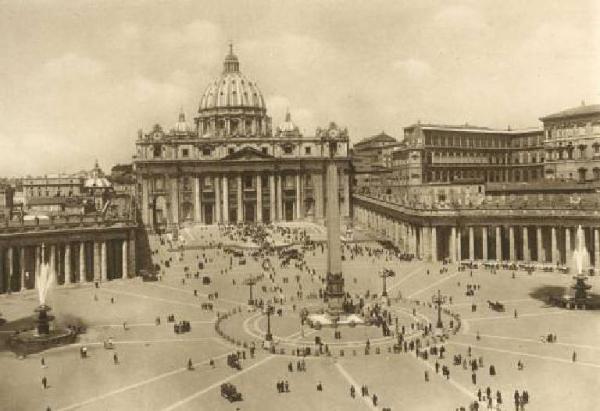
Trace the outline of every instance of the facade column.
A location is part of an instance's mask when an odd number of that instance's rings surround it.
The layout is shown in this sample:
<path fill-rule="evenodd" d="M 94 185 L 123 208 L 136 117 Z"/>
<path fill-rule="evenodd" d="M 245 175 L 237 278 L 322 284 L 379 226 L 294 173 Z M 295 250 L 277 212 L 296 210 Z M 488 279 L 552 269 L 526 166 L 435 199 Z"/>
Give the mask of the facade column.
<path fill-rule="evenodd" d="M 193 192 L 194 198 L 194 213 L 195 211 L 194 218 L 196 223 L 201 223 L 202 221 L 201 191 L 201 181 L 199 176 L 193 176 L 194 184 L 194 188 Z"/>
<path fill-rule="evenodd" d="M 558 245 L 556 228 L 555 227 L 551 227 L 551 263 L 556 265 L 559 261 L 559 256 Z"/>
<path fill-rule="evenodd" d="M 102 241 L 101 244 L 101 250 L 100 254 L 101 262 L 100 266 L 101 270 L 101 279 L 102 281 L 106 281 L 108 280 L 107 275 L 107 258 L 106 241 Z"/>
<path fill-rule="evenodd" d="M 271 174 L 269 176 L 269 183 L 270 195 L 269 199 L 270 205 L 270 221 L 271 223 L 275 222 L 277 218 L 276 207 L 276 184 L 275 175 Z"/>
<path fill-rule="evenodd" d="M 342 217 L 350 217 L 350 204 L 351 200 L 350 189 L 350 176 L 345 170 L 341 170 L 343 187 L 343 193 L 344 201 L 343 208 L 341 211 Z"/>
<path fill-rule="evenodd" d="M 86 277 L 85 273 L 86 269 L 85 243 L 82 241 L 81 243 L 80 241 L 79 252 L 79 283 L 81 283 L 85 282 Z"/>
<path fill-rule="evenodd" d="M 502 227 L 498 226 L 496 227 L 495 228 L 495 234 L 496 232 L 495 239 L 496 259 L 497 262 L 502 261 L 502 245 L 501 228 Z"/>
<path fill-rule="evenodd" d="M 449 254 L 449 258 L 450 262 L 456 262 L 457 260 L 457 255 L 456 238 L 457 234 L 455 226 L 452 226 L 450 231 L 449 248 L 450 246 Z"/>
<path fill-rule="evenodd" d="M 566 226 L 565 231 L 565 264 L 567 267 L 571 267 L 572 257 L 571 241 L 570 236 L 570 228 Z"/>
<path fill-rule="evenodd" d="M 149 206 L 149 176 L 142 176 L 142 206 L 141 204 L 142 220 L 143 224 L 147 227 L 151 227 L 152 223 L 151 218 Z"/>
<path fill-rule="evenodd" d="M 316 173 L 312 175 L 313 181 L 313 195 L 315 202 L 315 219 L 321 219 L 325 216 L 323 212 L 324 208 L 323 185 L 322 182 L 323 177 L 321 173 Z M 372 213 L 368 210 L 365 210 L 367 216 L 370 217 Z"/>
<path fill-rule="evenodd" d="M 221 194 L 221 187 L 220 183 L 221 179 L 218 175 L 214 179 L 213 187 L 215 196 L 215 203 L 214 208 L 215 222 L 218 224 L 222 222 L 222 217 Z"/>
<path fill-rule="evenodd" d="M 531 260 L 530 255 L 529 242 L 528 231 L 528 227 L 523 225 L 522 230 L 523 251 L 523 259 L 525 262 L 529 262 Z"/>
<path fill-rule="evenodd" d="M 277 210 L 278 218 L 279 222 L 284 220 L 283 211 L 283 197 L 282 199 L 283 189 L 282 185 L 283 183 L 283 178 L 281 174 L 277 174 Z"/>
<path fill-rule="evenodd" d="M 171 205 L 172 221 L 175 226 L 179 226 L 179 210 L 180 206 L 179 201 L 179 180 L 178 176 L 173 176 L 171 179 Z"/>
<path fill-rule="evenodd" d="M 468 228 L 469 252 L 469 260 L 473 261 L 475 259 L 474 248 L 474 228 L 475 227 L 471 226 Z"/>
<path fill-rule="evenodd" d="M 71 247 L 70 243 L 66 243 L 65 245 L 64 266 L 64 284 L 67 285 L 71 284 Z"/>
<path fill-rule="evenodd" d="M 537 228 L 536 226 L 536 232 L 537 254 L 537 261 L 542 263 L 546 261 L 545 252 L 543 245 L 542 227 L 538 226 Z"/>
<path fill-rule="evenodd" d="M 296 211 L 295 216 L 296 220 L 298 220 L 302 218 L 302 206 L 301 208 L 302 203 L 301 192 L 302 194 L 301 181 L 301 176 L 298 172 L 295 177 L 296 183 Z"/>
<path fill-rule="evenodd" d="M 122 243 L 122 274 L 122 278 L 124 279 L 128 278 L 128 260 L 129 256 L 128 251 L 128 239 L 124 239 Z"/>
<path fill-rule="evenodd" d="M 237 175 L 236 179 L 237 183 L 237 194 L 236 198 L 237 204 L 237 222 L 240 223 L 244 221 L 244 217 L 243 213 L 244 209 L 243 204 L 242 178 L 242 176 L 241 175 Z"/>
<path fill-rule="evenodd" d="M 431 260 L 432 262 L 436 262 L 438 261 L 437 248 L 437 228 L 433 225 L 431 228 L 430 242 L 431 246 L 430 251 L 431 249 Z"/>
<path fill-rule="evenodd" d="M 26 272 L 25 269 L 25 265 L 26 249 L 23 245 L 21 248 L 20 246 L 19 256 L 20 278 L 20 286 L 22 292 L 26 289 L 25 276 Z"/>
<path fill-rule="evenodd" d="M 482 258 L 485 262 L 486 261 L 488 260 L 488 227 L 483 225 L 482 230 Z"/>
<path fill-rule="evenodd" d="M 596 269 L 596 270 L 600 269 L 600 233 L 598 228 L 593 228 L 594 244 L 594 265 Z"/>
<path fill-rule="evenodd" d="M 515 262 L 515 243 L 514 228 L 513 226 L 509 226 L 509 258 L 511 262 Z"/>
<path fill-rule="evenodd" d="M 262 199 L 262 176 L 259 174 L 257 174 L 256 179 L 256 195 L 257 199 L 256 208 L 256 221 L 261 223 L 263 219 L 262 214 L 263 210 Z"/>
<path fill-rule="evenodd" d="M 229 195 L 228 180 L 228 176 L 226 175 L 222 177 L 222 218 L 223 223 L 228 224 L 229 222 Z"/>

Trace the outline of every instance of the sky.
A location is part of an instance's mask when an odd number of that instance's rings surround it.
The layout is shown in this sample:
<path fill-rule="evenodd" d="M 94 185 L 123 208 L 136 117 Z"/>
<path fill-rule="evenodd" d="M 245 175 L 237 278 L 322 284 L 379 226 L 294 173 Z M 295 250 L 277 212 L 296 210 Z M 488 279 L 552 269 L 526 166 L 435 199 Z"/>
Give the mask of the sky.
<path fill-rule="evenodd" d="M 282 121 L 288 108 L 304 135 L 313 135 L 315 128 L 333 121 L 348 129 L 353 143 L 382 131 L 401 139 L 405 125 L 422 122 L 520 128 L 540 126 L 540 116 L 581 104 L 600 103 L 600 1 L 493 0 L 438 1 L 372 0 L 358 1 L 308 0 L 133 1 L 0 0 L 0 177 L 35 175 L 91 169 L 96 159 L 107 172 L 113 165 L 132 161 L 138 129 L 149 130 L 156 122 L 168 129 L 174 124 L 181 108 L 191 121 L 207 84 L 220 75 L 229 42 L 233 43 L 243 74 L 259 83 L 275 126 Z"/>

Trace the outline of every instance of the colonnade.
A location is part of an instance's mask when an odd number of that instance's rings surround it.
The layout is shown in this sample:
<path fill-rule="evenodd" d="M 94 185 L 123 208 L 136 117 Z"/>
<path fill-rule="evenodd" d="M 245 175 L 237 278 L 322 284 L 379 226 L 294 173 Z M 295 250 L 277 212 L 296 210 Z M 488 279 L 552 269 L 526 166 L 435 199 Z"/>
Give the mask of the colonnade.
<path fill-rule="evenodd" d="M 0 247 L 0 293 L 13 292 L 36 288 L 36 276 L 41 272 L 42 264 L 47 264 L 55 285 L 66 285 L 98 281 L 107 281 L 118 278 L 126 278 L 135 273 L 135 239 L 107 239 L 90 241 L 59 241 Z"/>
<path fill-rule="evenodd" d="M 583 269 L 593 268 L 600 271 L 600 226 L 571 224 L 566 221 L 549 225 L 548 221 L 525 223 L 485 222 L 456 224 L 455 219 L 450 219 L 446 222 L 438 218 L 431 223 L 427 218 L 420 217 L 413 220 L 405 218 L 393 218 L 388 214 L 368 209 L 362 206 L 354 205 L 354 216 L 360 224 L 368 227 L 387 237 L 403 252 L 428 261 L 437 261 L 445 259 L 449 261 L 489 261 L 534 263 L 575 267 L 574 252 L 580 249 L 586 251 L 582 259 Z"/>

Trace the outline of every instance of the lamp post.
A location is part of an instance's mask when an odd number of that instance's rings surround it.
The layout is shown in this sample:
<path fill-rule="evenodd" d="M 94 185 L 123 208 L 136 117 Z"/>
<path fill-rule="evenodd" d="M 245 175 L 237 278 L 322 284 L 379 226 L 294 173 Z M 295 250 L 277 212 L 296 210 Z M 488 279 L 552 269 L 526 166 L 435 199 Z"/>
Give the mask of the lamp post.
<path fill-rule="evenodd" d="M 444 303 L 446 299 L 446 297 L 441 295 L 440 289 L 439 291 L 438 289 L 437 295 L 432 296 L 432 302 L 437 305 L 438 311 L 438 315 L 436 327 L 439 328 L 443 328 L 443 324 L 441 318 L 441 311 L 442 303 Z"/>
<path fill-rule="evenodd" d="M 266 308 L 267 322 L 267 332 L 265 336 L 265 340 L 268 341 L 272 341 L 273 337 L 271 333 L 271 325 L 270 318 L 273 313 L 274 309 L 274 307 L 269 303 L 268 303 Z"/>
<path fill-rule="evenodd" d="M 253 286 L 258 282 L 258 278 L 256 277 L 250 277 L 244 280 L 244 285 L 250 286 L 249 287 L 249 297 L 248 304 L 250 305 L 254 305 L 253 292 Z"/>
<path fill-rule="evenodd" d="M 391 277 L 395 276 L 395 272 L 394 271 L 390 269 L 384 268 L 381 273 L 380 276 L 382 278 L 383 286 L 382 297 L 387 297 L 388 295 L 386 285 L 386 281 L 387 277 Z"/>

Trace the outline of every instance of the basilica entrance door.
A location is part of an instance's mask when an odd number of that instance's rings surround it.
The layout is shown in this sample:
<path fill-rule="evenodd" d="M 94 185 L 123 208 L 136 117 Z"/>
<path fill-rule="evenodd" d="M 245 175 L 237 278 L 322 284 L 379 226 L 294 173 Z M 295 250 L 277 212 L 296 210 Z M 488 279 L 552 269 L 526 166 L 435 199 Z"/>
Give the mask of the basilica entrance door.
<path fill-rule="evenodd" d="M 255 204 L 251 202 L 246 202 L 244 206 L 244 218 L 245 222 L 254 222 L 255 220 Z"/>
<path fill-rule="evenodd" d="M 204 223 L 208 225 L 214 224 L 213 223 L 213 204 L 205 204 L 204 206 L 203 204 L 204 214 Z"/>
<path fill-rule="evenodd" d="M 289 200 L 284 202 L 284 220 L 287 221 L 293 221 L 294 202 L 293 200 Z"/>

